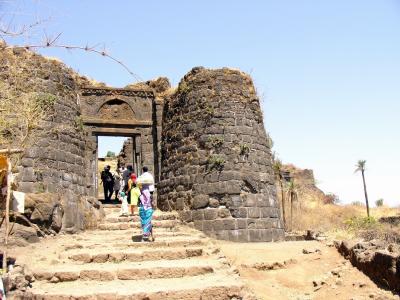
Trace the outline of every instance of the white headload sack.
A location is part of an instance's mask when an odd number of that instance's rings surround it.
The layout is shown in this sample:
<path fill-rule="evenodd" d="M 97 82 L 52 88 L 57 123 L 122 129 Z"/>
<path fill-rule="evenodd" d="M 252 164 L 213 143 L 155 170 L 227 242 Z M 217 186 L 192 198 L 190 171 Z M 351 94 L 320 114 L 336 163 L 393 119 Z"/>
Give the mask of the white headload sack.
<path fill-rule="evenodd" d="M 24 213 L 25 195 L 25 193 L 16 191 L 13 191 L 12 196 L 13 194 L 13 197 L 12 210 L 20 213 Z"/>
<path fill-rule="evenodd" d="M 147 173 L 144 173 L 137 178 L 137 183 L 149 185 L 154 185 L 154 178 L 150 173 L 146 172 Z"/>

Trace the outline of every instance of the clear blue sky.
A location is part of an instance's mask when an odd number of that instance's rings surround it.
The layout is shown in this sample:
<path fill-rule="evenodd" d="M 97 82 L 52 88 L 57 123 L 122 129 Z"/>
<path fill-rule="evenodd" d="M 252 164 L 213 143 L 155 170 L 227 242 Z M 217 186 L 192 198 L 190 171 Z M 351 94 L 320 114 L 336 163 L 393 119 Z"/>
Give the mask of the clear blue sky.
<path fill-rule="evenodd" d="M 52 20 L 45 26 L 48 34 L 62 33 L 61 41 L 72 44 L 89 44 L 104 43 L 113 55 L 121 59 L 144 80 L 166 75 L 174 86 L 194 65 L 214 68 L 226 66 L 241 69 L 252 76 L 262 101 L 266 127 L 274 141 L 274 149 L 285 163 L 292 163 L 300 167 L 313 169 L 320 186 L 324 191 L 336 193 L 344 202 L 363 201 L 361 175 L 353 173 L 357 159 L 367 159 L 366 177 L 371 203 L 380 197 L 392 205 L 400 205 L 399 178 L 400 154 L 400 2 L 396 0 L 351 0 L 319 1 L 315 0 L 237 1 L 230 0 L 208 1 L 53 1 L 48 0 L 34 1 L 17 1 L 19 7 L 13 8 L 21 19 L 37 16 L 51 16 Z M 41 52 L 49 56 L 56 56 L 81 73 L 113 86 L 123 86 L 134 81 L 121 67 L 103 58 L 92 55 L 51 50 Z M 6 2 L 3 10 L 11 6 Z"/>

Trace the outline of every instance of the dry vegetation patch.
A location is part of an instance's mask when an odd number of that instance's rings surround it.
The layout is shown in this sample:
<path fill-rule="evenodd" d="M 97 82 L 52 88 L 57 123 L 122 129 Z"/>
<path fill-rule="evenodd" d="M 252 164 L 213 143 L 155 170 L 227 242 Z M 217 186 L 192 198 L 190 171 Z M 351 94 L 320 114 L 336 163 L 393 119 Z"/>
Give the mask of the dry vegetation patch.
<path fill-rule="evenodd" d="M 312 230 L 325 232 L 330 237 L 334 239 L 348 239 L 361 238 L 365 240 L 380 239 L 389 243 L 400 243 L 400 226 L 379 221 L 381 217 L 396 216 L 400 216 L 400 210 L 397 208 L 379 207 L 371 209 L 371 218 L 366 217 L 365 207 L 356 205 L 345 205 L 321 204 L 314 207 L 301 207 L 293 211 L 293 230 L 297 231 Z"/>

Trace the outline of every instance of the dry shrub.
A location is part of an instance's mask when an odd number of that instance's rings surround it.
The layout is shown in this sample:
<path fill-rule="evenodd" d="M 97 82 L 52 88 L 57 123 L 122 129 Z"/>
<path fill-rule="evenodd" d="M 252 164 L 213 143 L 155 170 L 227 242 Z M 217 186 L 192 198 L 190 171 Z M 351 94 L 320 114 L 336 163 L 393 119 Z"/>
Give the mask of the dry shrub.
<path fill-rule="evenodd" d="M 400 242 L 400 228 L 381 224 L 377 220 L 381 217 L 399 214 L 399 209 L 385 207 L 371 208 L 371 218 L 366 218 L 366 211 L 365 207 L 352 205 L 336 205 L 328 204 L 326 205 L 320 205 L 313 207 L 300 207 L 294 210 L 293 215 L 293 230 L 300 231 L 311 230 L 324 232 L 333 238 L 353 238 L 358 237 L 367 240 L 378 238 L 390 242 Z"/>
<path fill-rule="evenodd" d="M 352 206 L 341 206 L 328 204 L 326 205 L 321 205 L 313 207 L 304 207 L 299 210 L 293 212 L 293 222 L 295 230 L 306 230 L 311 229 L 321 231 L 328 231 L 334 229 L 339 229 L 344 228 L 344 221 L 352 217 L 361 215 L 361 212 L 358 207 Z"/>

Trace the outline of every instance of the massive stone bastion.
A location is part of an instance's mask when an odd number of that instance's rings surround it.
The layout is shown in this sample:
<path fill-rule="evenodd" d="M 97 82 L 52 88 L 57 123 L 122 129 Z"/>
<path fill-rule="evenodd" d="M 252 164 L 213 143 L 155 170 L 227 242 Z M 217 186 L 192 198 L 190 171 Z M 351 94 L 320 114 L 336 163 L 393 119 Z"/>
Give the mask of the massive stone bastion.
<path fill-rule="evenodd" d="M 175 94 L 166 99 L 164 106 L 161 153 L 161 179 L 158 185 L 158 206 L 163 210 L 178 210 L 184 221 L 193 223 L 196 228 L 218 239 L 246 242 L 279 240 L 283 238 L 284 232 L 277 201 L 273 172 L 271 164 L 270 142 L 264 128 L 261 109 L 251 78 L 242 72 L 226 68 L 214 70 L 198 67 L 193 69 L 182 79 Z"/>

